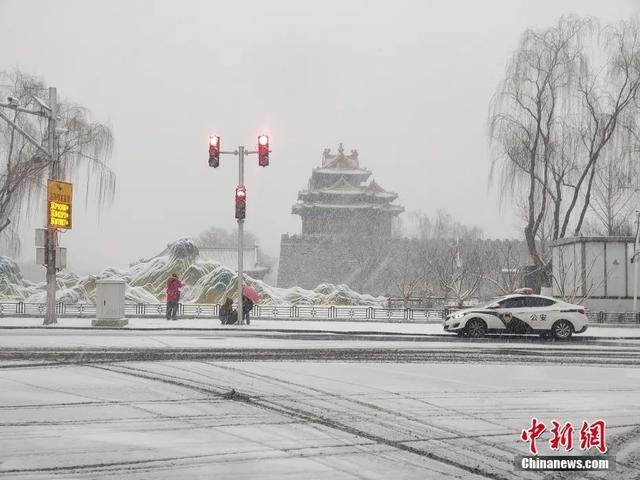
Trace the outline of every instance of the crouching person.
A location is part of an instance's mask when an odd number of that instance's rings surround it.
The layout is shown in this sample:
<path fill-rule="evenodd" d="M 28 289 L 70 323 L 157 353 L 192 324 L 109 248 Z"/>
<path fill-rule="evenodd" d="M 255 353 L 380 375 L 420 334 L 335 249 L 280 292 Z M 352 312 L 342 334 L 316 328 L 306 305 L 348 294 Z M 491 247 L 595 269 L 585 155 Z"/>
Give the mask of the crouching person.
<path fill-rule="evenodd" d="M 229 325 L 237 323 L 237 311 L 233 311 L 233 302 L 231 298 L 227 297 L 224 303 L 220 307 L 219 317 L 221 321 L 221 324 L 225 325 Z"/>

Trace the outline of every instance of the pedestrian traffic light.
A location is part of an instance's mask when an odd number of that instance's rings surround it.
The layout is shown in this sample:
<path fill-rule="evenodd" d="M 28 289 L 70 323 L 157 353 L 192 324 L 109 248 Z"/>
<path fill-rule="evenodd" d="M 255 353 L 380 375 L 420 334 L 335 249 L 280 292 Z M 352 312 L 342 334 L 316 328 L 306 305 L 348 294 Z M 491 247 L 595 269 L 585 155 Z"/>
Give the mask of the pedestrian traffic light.
<path fill-rule="evenodd" d="M 258 135 L 258 155 L 259 165 L 264 167 L 269 165 L 269 137 L 266 135 Z"/>
<path fill-rule="evenodd" d="M 244 219 L 246 215 L 246 188 L 243 186 L 238 186 L 235 191 L 235 203 L 236 207 L 235 214 L 236 219 Z"/>
<path fill-rule="evenodd" d="M 220 137 L 216 135 L 209 136 L 209 166 L 215 168 L 219 166 L 220 144 Z"/>

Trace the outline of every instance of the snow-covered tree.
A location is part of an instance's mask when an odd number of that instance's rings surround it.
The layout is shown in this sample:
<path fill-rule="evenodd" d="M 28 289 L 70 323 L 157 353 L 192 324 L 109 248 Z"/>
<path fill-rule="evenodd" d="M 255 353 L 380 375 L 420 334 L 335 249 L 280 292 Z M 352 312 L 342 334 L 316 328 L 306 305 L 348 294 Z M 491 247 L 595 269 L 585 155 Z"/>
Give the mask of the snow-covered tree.
<path fill-rule="evenodd" d="M 524 235 L 532 261 L 540 268 L 546 268 L 551 261 L 546 241 L 581 234 L 598 188 L 598 179 L 606 168 L 606 158 L 614 158 L 619 165 L 632 159 L 628 152 L 635 152 L 640 130 L 638 123 L 640 76 L 640 23 L 632 20 L 602 27 L 595 19 L 572 17 L 561 17 L 556 25 L 540 30 L 527 30 L 507 67 L 506 75 L 491 103 L 490 122 L 491 140 L 496 153 L 493 165 L 493 176 L 498 179 L 504 199 L 523 207 Z"/>
<path fill-rule="evenodd" d="M 68 101 L 60 101 L 58 105 L 57 136 L 60 174 L 63 179 L 82 183 L 85 201 L 94 198 L 100 206 L 112 200 L 115 190 L 115 173 L 107 166 L 113 141 L 111 130 L 104 124 L 91 121 L 88 109 Z M 20 220 L 43 210 L 47 178 L 51 168 L 51 160 L 42 155 L 14 128 L 0 119 L 0 242 L 15 253 L 19 250 L 18 228 Z M 16 70 L 9 72 L 0 72 L 0 98 L 14 97 L 21 107 L 37 110 L 38 106 L 33 97 L 48 98 L 44 82 L 40 79 Z M 7 116 L 35 139 L 42 139 L 46 145 L 47 120 L 15 110 L 4 109 Z"/>

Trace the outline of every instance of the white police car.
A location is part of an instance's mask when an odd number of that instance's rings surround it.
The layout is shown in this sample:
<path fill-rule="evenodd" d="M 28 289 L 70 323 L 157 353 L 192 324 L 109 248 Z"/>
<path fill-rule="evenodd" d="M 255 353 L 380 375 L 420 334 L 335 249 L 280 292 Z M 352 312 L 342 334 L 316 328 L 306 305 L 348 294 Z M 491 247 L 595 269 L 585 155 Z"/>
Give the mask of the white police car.
<path fill-rule="evenodd" d="M 476 338 L 480 338 L 489 333 L 539 334 L 543 336 L 551 335 L 555 338 L 563 340 L 570 338 L 573 333 L 581 333 L 587 330 L 588 322 L 584 307 L 567 303 L 550 297 L 530 294 L 513 294 L 502 297 L 483 307 L 460 310 L 454 312 L 447 316 L 444 322 L 444 331 Z"/>

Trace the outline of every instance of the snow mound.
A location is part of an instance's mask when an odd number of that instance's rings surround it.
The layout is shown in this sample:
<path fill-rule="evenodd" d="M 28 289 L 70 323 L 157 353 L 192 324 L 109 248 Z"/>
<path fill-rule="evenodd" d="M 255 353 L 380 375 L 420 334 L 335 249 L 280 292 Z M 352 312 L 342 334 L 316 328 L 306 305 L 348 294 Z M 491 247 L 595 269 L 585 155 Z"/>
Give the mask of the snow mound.
<path fill-rule="evenodd" d="M 223 303 L 226 297 L 235 297 L 237 290 L 237 273 L 215 262 L 208 260 L 199 261 L 199 250 L 191 238 L 181 238 L 169 244 L 162 252 L 152 257 L 130 264 L 128 269 L 107 268 L 98 274 L 81 277 L 73 273 L 58 273 L 57 301 L 67 303 L 95 303 L 95 290 L 96 280 L 110 278 L 121 279 L 126 282 L 125 301 L 137 303 L 155 303 L 166 301 L 166 280 L 174 272 L 184 284 L 181 295 L 181 303 Z M 260 304 L 323 305 L 354 305 L 383 306 L 385 299 L 355 292 L 346 285 L 321 284 L 312 291 L 297 287 L 287 288 L 278 288 L 244 275 L 245 283 L 260 293 Z M 34 284 L 23 279 L 16 263 L 7 257 L 0 257 L 0 298 L 36 303 L 44 303 L 46 299 L 46 287 L 44 283 Z"/>
<path fill-rule="evenodd" d="M 10 258 L 4 256 L 0 256 L 0 298 L 11 298 L 22 299 L 25 291 L 30 288 L 33 288 L 34 284 L 24 279 L 21 274 L 19 267 L 15 261 Z"/>

